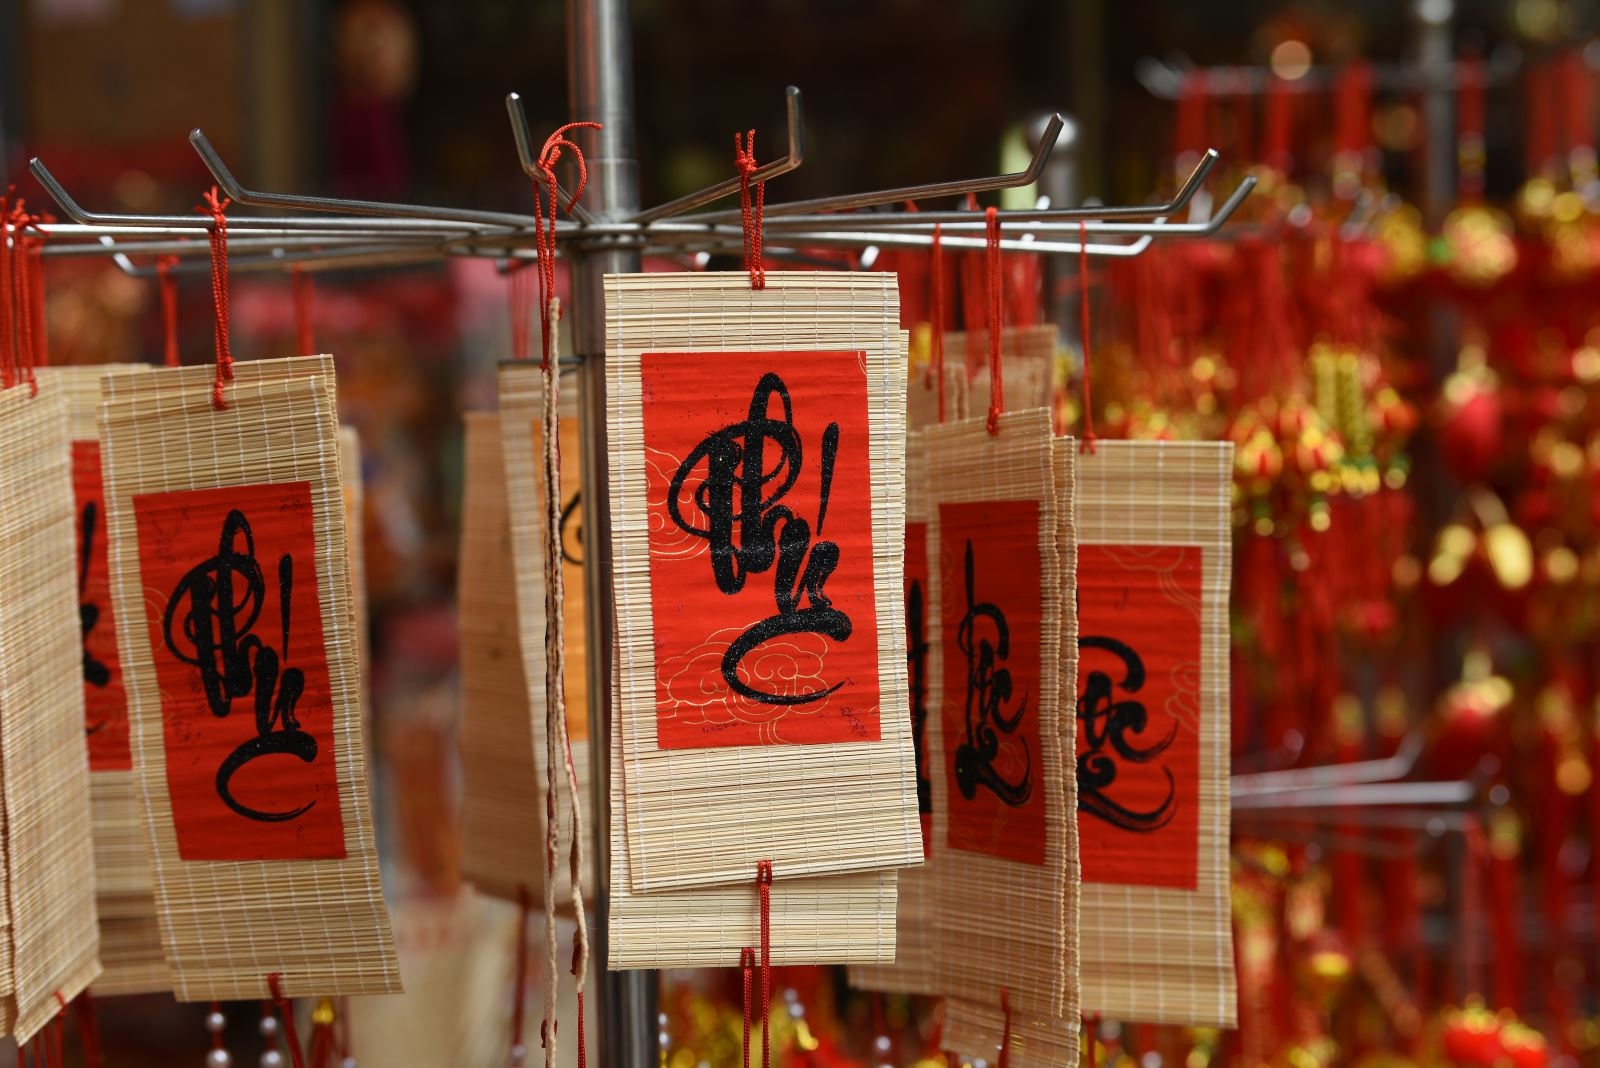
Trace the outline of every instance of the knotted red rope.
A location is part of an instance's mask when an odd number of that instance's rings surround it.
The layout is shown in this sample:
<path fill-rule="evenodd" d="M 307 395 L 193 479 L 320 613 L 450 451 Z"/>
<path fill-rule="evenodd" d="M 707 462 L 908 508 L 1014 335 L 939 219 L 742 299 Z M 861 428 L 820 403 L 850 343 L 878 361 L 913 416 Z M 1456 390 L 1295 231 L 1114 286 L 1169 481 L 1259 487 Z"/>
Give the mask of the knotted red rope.
<path fill-rule="evenodd" d="M 276 1006 L 281 1017 L 283 1034 L 293 1068 L 305 1068 L 304 1056 L 297 1033 L 292 1004 L 282 994 L 280 984 L 280 974 L 272 973 L 267 976 L 272 1001 Z"/>
<path fill-rule="evenodd" d="M 178 262 L 176 255 L 161 256 L 156 263 L 160 301 L 162 306 L 164 339 L 164 365 L 168 367 L 180 367 L 180 361 L 177 330 L 177 281 L 171 270 Z"/>
<path fill-rule="evenodd" d="M 229 339 L 229 290 L 226 209 L 232 201 L 220 195 L 217 187 L 213 186 L 204 196 L 204 205 L 196 210 L 211 214 L 213 226 L 209 235 L 214 313 L 214 332 L 216 363 L 216 376 L 213 386 L 213 406 L 218 410 L 225 410 L 224 386 L 233 379 L 233 361 Z"/>
<path fill-rule="evenodd" d="M 987 312 L 991 398 L 987 421 L 988 432 L 992 435 L 998 434 L 998 418 L 1004 411 L 1004 400 L 1001 361 L 1001 338 L 1003 330 L 1003 285 L 1001 273 L 1000 250 L 1001 232 L 997 209 L 992 206 L 986 209 L 986 271 L 988 295 Z"/>
<path fill-rule="evenodd" d="M 312 302 L 314 294 L 312 278 L 304 271 L 303 265 L 296 264 L 291 267 L 291 282 L 298 354 L 303 355 L 310 355 L 314 353 L 314 339 L 312 323 Z"/>
<path fill-rule="evenodd" d="M 765 274 L 762 262 L 762 232 L 764 201 L 764 181 L 755 182 L 754 198 L 751 192 L 752 177 L 758 168 L 753 149 L 755 132 L 752 128 L 746 135 L 743 145 L 737 131 L 734 136 L 736 163 L 740 176 L 741 219 L 743 228 L 745 267 L 749 273 L 752 290 L 760 290 L 765 288 Z"/>
<path fill-rule="evenodd" d="M 1003 1017 L 1003 1029 L 1002 1038 L 997 1057 L 997 1068 L 1008 1068 L 1010 1055 L 1010 1047 L 1012 1020 L 1012 1011 L 1010 1006 L 1008 990 L 1002 986 L 1000 993 L 1000 1000 Z"/>
<path fill-rule="evenodd" d="M 556 291 L 555 273 L 557 202 L 555 168 L 564 150 L 570 149 L 575 157 L 579 173 L 579 182 L 567 202 L 566 210 L 570 211 L 583 192 L 587 182 L 586 162 L 580 148 L 566 136 L 568 131 L 580 128 L 600 130 L 602 124 L 594 122 L 573 122 L 560 127 L 544 141 L 536 166 L 544 180 L 543 185 L 548 204 L 545 218 L 540 211 L 540 182 L 534 186 L 536 255 L 539 269 L 542 349 L 542 366 L 548 364 L 551 351 L 553 325 L 551 321 L 550 306 Z"/>
<path fill-rule="evenodd" d="M 752 1016 L 752 981 L 756 963 L 755 951 L 750 947 L 741 948 L 740 964 L 742 975 L 743 1038 L 742 1049 L 742 1068 L 750 1068 L 750 1039 Z"/>
<path fill-rule="evenodd" d="M 1093 419 L 1091 380 L 1091 322 L 1088 256 L 1088 240 L 1086 223 L 1080 219 L 1079 281 L 1080 295 L 1080 325 L 1082 357 L 1083 436 L 1079 451 L 1092 454 L 1096 452 L 1096 438 Z"/>
<path fill-rule="evenodd" d="M 761 981 L 761 1011 L 763 1048 L 762 1055 L 762 1068 L 770 1068 L 770 1007 L 771 983 L 770 908 L 770 897 L 773 874 L 773 864 L 768 858 L 757 862 L 757 881 L 759 900 L 759 926 Z"/>
<path fill-rule="evenodd" d="M 932 232 L 930 272 L 931 276 L 931 289 L 929 315 L 931 331 L 930 342 L 930 358 L 937 383 L 938 405 L 938 418 L 941 423 L 947 419 L 944 346 L 945 302 L 943 253 L 942 246 L 942 228 L 936 223 Z"/>

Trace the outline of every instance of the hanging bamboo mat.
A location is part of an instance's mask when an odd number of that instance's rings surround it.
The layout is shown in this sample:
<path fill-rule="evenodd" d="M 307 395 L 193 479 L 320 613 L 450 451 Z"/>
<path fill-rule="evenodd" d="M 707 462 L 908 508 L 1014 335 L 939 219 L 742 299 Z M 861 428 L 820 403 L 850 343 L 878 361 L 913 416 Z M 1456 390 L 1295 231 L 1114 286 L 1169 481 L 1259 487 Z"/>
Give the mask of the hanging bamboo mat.
<path fill-rule="evenodd" d="M 941 1039 L 944 1047 L 972 1060 L 982 1059 L 992 1064 L 1000 1063 L 999 1050 L 1003 1041 L 1006 1045 L 1005 1064 L 1010 1068 L 1059 1068 L 1078 1065 L 1083 1061 L 1079 1018 L 1059 1019 L 1031 1017 L 1014 1010 L 1008 1030 L 1004 1012 L 997 1006 L 976 1004 L 954 998 L 945 999 L 944 1029 Z"/>
<path fill-rule="evenodd" d="M 1174 676 L 1188 680 L 1186 688 L 1166 699 L 1167 708 L 1152 707 L 1148 736 L 1159 739 L 1169 723 L 1197 738 L 1198 787 L 1178 801 L 1197 805 L 1198 819 L 1151 834 L 1094 835 L 1089 812 L 1079 813 L 1084 832 L 1083 926 L 1081 933 L 1084 1011 L 1122 1020 L 1223 1027 L 1235 1025 L 1236 1002 L 1229 879 L 1229 598 L 1231 579 L 1231 480 L 1233 445 L 1223 442 L 1099 441 L 1097 453 L 1078 458 L 1078 534 L 1085 553 L 1117 553 L 1150 570 L 1158 600 L 1183 600 L 1198 639 Z M 1173 570 L 1157 571 L 1159 547 L 1190 548 L 1201 556 L 1188 589 L 1179 586 Z M 1148 885 L 1157 871 L 1169 871 L 1181 853 L 1189 867 L 1168 881 L 1186 885 Z M 1116 881 L 1093 881 L 1098 866 L 1136 874 Z M 1081 593 L 1087 606 L 1092 577 L 1086 565 Z M 1169 759 L 1183 747 L 1174 744 L 1162 757 Z M 1094 847 L 1114 854 L 1095 856 Z"/>
<path fill-rule="evenodd" d="M 370 657 L 369 620 L 364 550 L 365 534 L 364 510 L 365 502 L 359 431 L 354 426 L 340 425 L 338 434 L 340 480 L 347 532 L 349 593 L 355 625 L 354 630 L 358 651 L 358 696 L 361 718 L 364 761 L 367 766 L 374 766 Z"/>
<path fill-rule="evenodd" d="M 1004 397 L 1008 410 L 1021 410 L 1037 407 L 1051 408 L 1054 381 L 1055 352 L 1059 341 L 1058 328 L 1051 323 L 1025 327 L 1009 327 L 1002 331 L 1001 339 Z M 987 361 L 988 331 L 950 332 L 945 337 L 946 353 L 965 354 L 965 366 L 969 380 L 967 401 L 968 411 L 974 414 L 985 414 L 990 404 L 991 390 Z"/>
<path fill-rule="evenodd" d="M 608 967 L 614 970 L 674 967 L 737 967 L 742 947 L 759 947 L 759 905 L 754 881 L 745 886 L 694 888 L 643 893 L 632 890 L 625 836 L 627 802 L 621 736 L 612 729 L 610 790 L 611 818 Z M 896 950 L 896 871 L 895 870 L 774 881 L 770 893 L 770 948 L 772 963 L 782 965 L 893 961 Z M 614 691 L 619 686 L 615 668 L 611 674 Z"/>
<path fill-rule="evenodd" d="M 908 384 L 907 418 L 909 427 L 914 430 L 940 423 L 938 388 L 936 371 L 931 364 L 921 369 L 912 370 Z M 945 361 L 945 421 L 957 421 L 969 417 L 969 383 L 964 364 L 961 360 L 947 357 Z"/>
<path fill-rule="evenodd" d="M 210 367 L 198 366 L 108 377 L 104 382 L 101 422 L 118 633 L 130 695 L 136 765 L 152 832 L 155 882 L 163 936 L 179 1000 L 241 999 L 265 997 L 268 973 L 279 973 L 287 996 L 386 993 L 399 989 L 399 974 L 379 877 L 361 734 L 358 650 L 350 592 L 347 531 L 342 495 L 333 360 L 322 356 L 238 364 L 222 411 L 212 409 Z M 308 485 L 314 537 L 313 567 L 331 703 L 334 771 L 345 855 L 342 859 L 187 862 L 180 857 L 168 784 L 162 708 L 146 616 L 146 590 L 142 579 L 133 498 L 203 489 L 295 484 Z"/>
<path fill-rule="evenodd" d="M 512 563 L 511 534 L 499 415 L 491 413 L 465 414 L 465 477 L 458 579 L 458 625 L 460 636 L 463 872 L 481 892 L 515 901 L 521 888 L 541 892 L 545 875 L 542 854 L 544 801 L 535 759 L 544 746 L 535 744 L 522 652 L 518 642 L 517 585 Z"/>
<path fill-rule="evenodd" d="M 1076 937 L 1078 885 L 1074 779 L 1062 745 L 1075 672 L 1075 541 L 1072 522 L 1072 446 L 1052 441 L 1050 412 L 1041 408 L 1002 414 L 997 435 L 988 434 L 983 418 L 945 424 L 922 432 L 927 463 L 930 600 L 941 612 L 929 616 L 929 674 L 928 747 L 933 803 L 933 917 L 937 982 L 943 994 L 997 1007 L 1004 987 L 1017 1011 L 1042 1018 L 1065 1019 L 1077 1013 Z M 947 635 L 967 599 L 982 604 L 997 582 L 1019 586 L 1008 595 L 1015 604 L 1038 582 L 1038 686 L 1014 693 L 1003 714 L 1018 717 L 1019 699 L 1037 728 L 1039 751 L 1023 764 L 1042 801 L 1028 794 L 1039 828 L 1017 823 L 1026 806 L 994 817 L 985 851 L 951 845 L 958 815 L 963 827 L 999 793 L 976 784 L 971 802 L 954 791 L 960 737 L 947 737 L 945 717 L 956 723 L 971 713 L 964 670 L 961 687 L 952 690 L 944 680 L 955 677 L 946 662 L 960 635 Z M 969 599 L 961 551 L 943 545 L 943 522 L 961 506 L 985 504 L 984 516 L 1035 516 L 1036 532 L 1015 529 L 1002 543 L 1001 526 L 986 527 L 1003 562 L 975 578 Z M 1022 664 L 1035 628 L 1012 620 L 1010 656 Z M 996 760 L 1017 758 L 1014 740 Z M 1037 551 L 1037 564 L 1017 554 Z M 1020 783 L 1021 770 L 1006 775 Z"/>
<path fill-rule="evenodd" d="M 773 272 L 764 291 L 752 291 L 743 273 L 607 276 L 609 444 L 613 558 L 621 659 L 621 702 L 618 709 L 626 767 L 626 833 L 632 888 L 642 893 L 698 885 L 752 883 L 758 860 L 771 859 L 776 879 L 901 867 L 920 863 L 905 678 L 902 594 L 899 585 L 902 550 L 906 365 L 894 276 L 835 272 Z M 847 415 L 865 423 L 870 467 L 868 486 L 848 489 L 870 503 L 871 548 L 873 572 L 871 597 L 875 610 L 879 740 L 668 748 L 658 743 L 656 632 L 652 595 L 650 506 L 645 489 L 649 469 L 662 458 L 646 455 L 642 355 L 709 352 L 859 353 L 866 384 L 867 408 Z M 727 358 L 726 371 L 748 392 L 765 372 L 804 373 L 804 356 L 789 359 Z M 704 406 L 693 403 L 650 409 L 662 420 L 693 419 Z M 722 607 L 707 568 L 704 608 Z M 840 446 L 848 462 L 860 459 L 858 442 Z M 673 622 L 691 619 L 685 602 Z"/>
<path fill-rule="evenodd" d="M 895 957 L 892 963 L 851 966 L 849 974 L 850 984 L 859 989 L 933 996 L 938 994 L 932 925 L 933 888 L 930 866 L 904 868 L 899 874 L 896 913 Z M 913 625 L 909 588 L 913 578 L 914 541 L 920 538 L 926 565 L 927 480 L 926 462 L 920 435 L 914 430 L 908 433 L 906 503 L 906 567 L 908 628 Z M 927 639 L 927 620 L 938 613 L 938 606 L 927 599 L 929 592 L 925 574 L 917 577 L 920 586 L 922 635 L 914 637 L 908 632 L 908 671 L 916 671 L 909 661 L 911 643 Z M 926 671 L 928 651 L 924 649 L 923 713 L 927 707 L 926 691 L 933 681 Z M 926 740 L 917 758 L 922 775 L 926 776 Z M 931 838 L 931 814 L 920 814 L 924 830 Z M 914 397 L 920 388 L 914 381 L 910 390 Z M 915 706 L 916 685 L 913 681 L 911 689 Z"/>
<path fill-rule="evenodd" d="M 100 958 L 103 969 L 92 985 L 92 991 L 97 997 L 157 993 L 172 990 L 172 973 L 166 962 L 161 940 L 160 923 L 151 900 L 140 901 L 144 911 L 135 916 L 123 917 L 105 912 L 107 903 L 103 898 L 100 922 Z"/>
<path fill-rule="evenodd" d="M 87 758 L 84 737 L 84 706 L 67 402 L 63 394 L 17 387 L 0 394 L 0 437 L 7 443 L 0 473 L 0 644 L 0 749 L 3 758 L 5 890 L 9 927 L 0 956 L 0 973 L 8 978 L 6 1022 L 20 1041 L 25 1041 L 58 1014 L 56 995 L 75 998 L 99 972 Z"/>

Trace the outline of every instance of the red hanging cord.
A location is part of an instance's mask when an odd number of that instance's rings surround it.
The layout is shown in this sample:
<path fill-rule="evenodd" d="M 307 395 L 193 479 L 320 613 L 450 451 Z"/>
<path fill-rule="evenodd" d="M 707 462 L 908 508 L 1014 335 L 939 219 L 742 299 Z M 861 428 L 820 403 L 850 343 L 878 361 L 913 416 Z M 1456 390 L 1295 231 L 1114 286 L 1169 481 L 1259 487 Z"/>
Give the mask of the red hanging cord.
<path fill-rule="evenodd" d="M 47 317 L 47 305 L 45 293 L 43 249 L 46 241 L 46 234 L 37 224 L 53 222 L 53 217 L 45 215 L 36 215 L 31 218 L 32 230 L 24 246 L 27 254 L 32 298 L 30 311 L 33 321 L 34 350 L 32 354 L 34 367 L 45 367 L 49 365 Z M 36 393 L 37 387 L 30 377 L 30 384 Z"/>
<path fill-rule="evenodd" d="M 229 290 L 226 209 L 232 201 L 222 196 L 214 185 L 204 196 L 204 205 L 197 210 L 211 215 L 214 223 L 210 233 L 212 287 L 214 303 L 214 332 L 216 363 L 216 376 L 212 391 L 213 406 L 218 410 L 225 410 L 224 386 L 233 379 L 233 361 L 229 340 Z"/>
<path fill-rule="evenodd" d="M 180 362 L 177 328 L 177 280 L 172 270 L 178 264 L 178 256 L 168 255 L 159 258 L 156 263 L 160 300 L 162 305 L 164 340 L 164 367 L 180 367 Z"/>
<path fill-rule="evenodd" d="M 293 1068 L 306 1068 L 303 1051 L 297 1034 L 292 1004 L 281 993 L 279 973 L 271 973 L 268 977 L 269 991 L 282 1019 L 282 1027 L 285 1044 L 288 1048 Z"/>
<path fill-rule="evenodd" d="M 986 209 L 986 226 L 987 248 L 986 256 L 988 296 L 987 313 L 991 399 L 987 421 L 988 432 L 992 435 L 998 434 L 998 418 L 1004 411 L 1004 400 L 1001 361 L 1001 339 L 1003 328 L 1003 288 L 1001 274 L 1000 249 L 1001 233 L 997 209 L 992 206 Z"/>
<path fill-rule="evenodd" d="M 1002 1038 L 997 1057 L 997 1068 L 1008 1068 L 1009 1063 L 1012 1020 L 1012 1012 L 1009 1000 L 1008 990 L 1002 986 L 1000 993 L 1000 1000 L 1003 1017 L 1003 1029 Z"/>
<path fill-rule="evenodd" d="M 754 152 L 754 129 L 747 132 L 742 147 L 739 135 L 735 133 L 736 164 L 740 177 L 741 220 L 743 228 L 745 264 L 753 291 L 765 288 L 765 274 L 762 262 L 762 232 L 764 201 L 764 182 L 756 182 L 754 198 L 751 193 L 751 179 L 757 168 Z"/>
<path fill-rule="evenodd" d="M 937 384 L 938 406 L 938 419 L 942 423 L 947 419 L 945 369 L 944 334 L 946 317 L 945 304 L 945 274 L 942 245 L 942 227 L 935 223 L 932 234 L 930 271 L 931 277 L 931 289 L 929 314 L 931 331 L 930 342 L 930 358 Z"/>
<path fill-rule="evenodd" d="M 519 1068 L 525 1062 L 526 1048 L 524 1043 L 525 1009 L 528 975 L 528 948 L 527 931 L 531 907 L 530 893 L 526 884 L 520 884 L 518 890 L 518 910 L 515 976 L 511 1036 L 511 1063 L 514 1068 Z"/>
<path fill-rule="evenodd" d="M 513 265 L 507 276 L 512 348 L 512 359 L 523 362 L 529 358 L 530 332 L 530 322 L 534 300 L 534 288 L 538 271 L 530 272 L 526 263 Z"/>
<path fill-rule="evenodd" d="M 758 862 L 757 877 L 759 908 L 761 987 L 762 1055 L 762 1068 L 770 1068 L 770 1004 L 771 988 L 770 895 L 773 876 L 773 864 L 768 858 Z"/>
<path fill-rule="evenodd" d="M 1085 222 L 1080 220 L 1079 282 L 1080 294 L 1080 323 L 1082 358 L 1083 436 L 1079 451 L 1092 454 L 1096 452 L 1096 437 L 1093 420 L 1091 378 L 1091 320 L 1087 230 Z"/>
<path fill-rule="evenodd" d="M 587 182 L 586 162 L 580 148 L 565 136 L 569 130 L 582 128 L 599 130 L 602 124 L 594 122 L 576 122 L 562 125 L 545 140 L 536 167 L 544 178 L 543 187 L 548 202 L 546 218 L 540 215 L 540 183 L 535 182 L 535 234 L 540 287 L 539 300 L 542 347 L 542 366 L 548 366 L 552 341 L 549 309 L 556 292 L 555 272 L 557 204 L 555 168 L 565 149 L 572 149 L 579 171 L 579 183 L 565 205 L 568 212 L 582 194 Z"/>
<path fill-rule="evenodd" d="M 755 951 L 750 947 L 741 948 L 740 966 L 742 971 L 743 1040 L 742 1047 L 742 1068 L 750 1068 L 750 1040 L 752 1017 L 752 980 L 756 962 Z"/>
<path fill-rule="evenodd" d="M 24 209 L 24 203 L 19 198 L 12 212 L 12 289 L 17 336 L 15 347 L 18 380 L 28 384 L 31 395 L 37 395 L 37 384 L 34 372 L 35 342 L 30 254 L 24 231 L 32 219 Z"/>
<path fill-rule="evenodd" d="M 0 198 L 0 386 L 9 390 L 16 384 L 16 359 L 13 281 L 14 249 L 10 208 L 14 188 L 8 188 L 5 196 Z"/>
<path fill-rule="evenodd" d="M 89 988 L 85 988 L 74 1002 L 77 1026 L 79 1034 L 85 1068 L 103 1068 L 103 1053 L 93 998 Z"/>
<path fill-rule="evenodd" d="M 303 265 L 298 264 L 291 266 L 291 282 L 298 355 L 310 355 L 314 353 L 314 339 L 312 321 L 313 281 L 304 270 Z"/>

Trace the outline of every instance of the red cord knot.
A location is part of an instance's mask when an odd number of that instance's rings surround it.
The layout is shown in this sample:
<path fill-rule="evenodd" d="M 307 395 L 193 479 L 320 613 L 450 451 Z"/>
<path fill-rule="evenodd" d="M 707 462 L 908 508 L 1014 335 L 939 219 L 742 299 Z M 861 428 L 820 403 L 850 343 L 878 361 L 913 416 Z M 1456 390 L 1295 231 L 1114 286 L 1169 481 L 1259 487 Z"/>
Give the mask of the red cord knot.
<path fill-rule="evenodd" d="M 214 306 L 214 338 L 216 358 L 216 377 L 213 384 L 213 406 L 218 410 L 225 410 L 224 385 L 233 380 L 233 365 L 229 337 L 229 291 L 226 211 L 232 201 L 221 195 L 217 187 L 213 187 L 203 195 L 203 205 L 196 211 L 211 214 L 213 225 L 209 237 L 211 253 L 212 283 Z"/>
<path fill-rule="evenodd" d="M 564 210 L 570 212 L 587 185 L 587 166 L 581 148 L 565 134 L 574 129 L 602 129 L 601 123 L 585 121 L 566 124 L 558 128 L 545 140 L 535 164 L 536 169 L 542 177 L 547 208 L 541 213 L 541 186 L 536 181 L 534 189 L 535 248 L 538 267 L 540 323 L 542 347 L 541 368 L 548 370 L 554 337 L 551 310 L 556 294 L 555 270 L 557 215 L 559 207 L 555 167 L 566 150 L 573 152 L 579 173 L 579 181 L 575 190 L 569 197 Z"/>
<path fill-rule="evenodd" d="M 754 131 L 750 129 L 742 142 L 738 132 L 734 136 L 736 167 L 739 171 L 740 183 L 741 218 L 743 230 L 745 267 L 749 273 L 752 290 L 760 290 L 765 288 L 765 273 L 762 261 L 762 237 L 764 202 L 764 181 L 755 181 L 754 198 L 751 192 L 752 180 L 759 168 L 754 154 Z"/>

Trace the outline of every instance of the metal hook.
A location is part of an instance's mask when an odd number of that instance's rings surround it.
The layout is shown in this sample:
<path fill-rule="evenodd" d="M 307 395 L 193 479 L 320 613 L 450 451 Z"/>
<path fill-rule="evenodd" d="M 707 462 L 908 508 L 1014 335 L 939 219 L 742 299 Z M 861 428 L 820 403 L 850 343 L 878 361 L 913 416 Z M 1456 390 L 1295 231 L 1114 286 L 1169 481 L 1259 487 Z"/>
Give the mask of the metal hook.
<path fill-rule="evenodd" d="M 786 88 L 787 149 L 785 157 L 761 166 L 751 175 L 751 182 L 764 181 L 798 169 L 804 161 L 804 123 L 801 91 L 795 85 Z M 741 179 L 736 177 L 638 213 L 633 221 L 644 224 L 678 215 L 738 192 L 741 185 Z"/>
<path fill-rule="evenodd" d="M 1100 220 L 1122 218 L 1145 218 L 1174 215 L 1189 204 L 1219 160 L 1218 150 L 1208 149 L 1199 159 L 1173 197 L 1163 204 L 1141 206 L 1083 207 L 1062 209 L 1042 208 L 1003 211 L 999 214 L 1006 225 L 1029 221 Z M 919 211 L 915 213 L 899 212 L 851 216 L 851 225 L 912 227 L 917 228 L 939 224 L 947 228 L 982 228 L 985 224 L 970 211 L 938 212 Z M 765 223 L 764 230 L 773 231 L 801 225 L 812 227 L 839 222 L 837 215 L 783 216 Z M 766 214 L 771 216 L 772 208 L 767 207 Z"/>
<path fill-rule="evenodd" d="M 842 195 L 766 205 L 763 213 L 767 220 L 787 216 L 839 211 L 934 197 L 955 196 L 1028 185 L 1037 181 L 1064 126 L 1064 119 L 1057 113 L 1052 115 L 1043 132 L 1029 165 L 1024 170 L 1009 174 L 975 179 L 917 185 L 869 193 Z M 722 211 L 697 215 L 680 221 L 711 223 L 735 221 L 740 217 L 736 211 Z"/>
<path fill-rule="evenodd" d="M 506 104 L 520 165 L 524 173 L 542 185 L 546 184 L 546 176 L 539 166 L 537 157 L 533 149 L 530 131 L 519 93 L 511 92 L 506 95 Z M 558 202 L 562 203 L 569 215 L 581 225 L 588 225 L 594 222 L 592 214 L 571 199 L 562 188 L 559 182 L 555 182 L 555 187 L 551 192 Z"/>
<path fill-rule="evenodd" d="M 379 218 L 438 221 L 443 228 L 451 228 L 451 224 L 466 224 L 472 227 L 532 227 L 535 221 L 529 216 L 472 210 L 371 201 L 272 193 L 247 189 L 238 182 L 199 128 L 194 128 L 188 139 L 224 193 L 237 203 L 321 212 L 332 212 Z"/>

